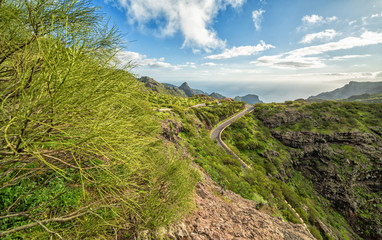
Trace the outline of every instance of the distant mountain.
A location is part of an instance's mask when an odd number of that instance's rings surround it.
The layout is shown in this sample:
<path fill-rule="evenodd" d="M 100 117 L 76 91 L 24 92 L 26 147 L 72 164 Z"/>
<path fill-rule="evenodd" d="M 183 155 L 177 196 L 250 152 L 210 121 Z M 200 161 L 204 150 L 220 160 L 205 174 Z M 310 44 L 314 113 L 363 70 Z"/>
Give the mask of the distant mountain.
<path fill-rule="evenodd" d="M 208 96 L 218 99 L 222 99 L 226 98 L 226 97 L 218 93 L 214 92 L 212 93 Z"/>
<path fill-rule="evenodd" d="M 183 90 L 188 97 L 193 96 L 191 95 L 195 95 L 195 94 L 194 90 L 190 87 L 189 86 L 187 82 L 185 82 L 178 88 L 182 90 Z"/>
<path fill-rule="evenodd" d="M 264 102 L 260 100 L 258 96 L 259 95 L 249 94 L 248 95 L 242 96 L 238 96 L 234 98 L 234 100 L 239 101 L 243 101 L 247 103 L 247 104 L 251 104 L 262 103 Z"/>
<path fill-rule="evenodd" d="M 192 89 L 196 95 L 202 94 L 205 95 L 209 95 L 209 94 L 201 90 L 197 89 Z M 167 83 L 163 83 L 163 84 L 168 86 L 171 87 L 178 88 L 179 90 L 179 87 L 175 85 Z M 182 89 L 181 91 L 183 91 Z"/>
<path fill-rule="evenodd" d="M 382 82 L 359 82 L 351 81 L 343 87 L 334 90 L 330 92 L 326 92 L 318 94 L 319 95 L 309 97 L 308 100 L 317 100 L 321 99 L 326 100 L 334 100 L 345 99 L 355 95 L 370 94 L 375 94 L 382 93 Z"/>
<path fill-rule="evenodd" d="M 196 95 L 203 95 L 211 97 L 217 99 L 222 99 L 226 98 L 226 97 L 216 92 L 209 94 L 208 93 L 198 89 L 194 89 L 189 86 L 187 82 L 184 83 L 178 87 L 175 85 L 167 83 L 160 83 L 149 77 L 145 76 L 137 79 L 144 83 L 146 88 L 159 93 L 177 96 L 186 97 L 190 97 Z M 263 103 L 259 99 L 257 95 L 249 94 L 243 97 L 236 97 L 235 100 L 240 101 L 244 101 L 250 104 L 259 103 Z"/>
<path fill-rule="evenodd" d="M 197 94 L 209 95 L 209 94 L 201 90 L 197 89 L 193 89 L 193 90 L 195 93 L 195 94 L 199 95 Z"/>
<path fill-rule="evenodd" d="M 138 78 L 139 81 L 144 83 L 145 87 L 150 90 L 163 94 L 173 95 L 176 96 L 187 97 L 187 96 L 184 91 L 173 85 L 172 86 L 169 84 L 164 84 L 160 83 L 149 77 L 145 76 Z"/>
<path fill-rule="evenodd" d="M 167 83 L 162 83 L 165 85 L 170 86 L 168 87 L 172 87 L 179 88 L 175 85 Z"/>

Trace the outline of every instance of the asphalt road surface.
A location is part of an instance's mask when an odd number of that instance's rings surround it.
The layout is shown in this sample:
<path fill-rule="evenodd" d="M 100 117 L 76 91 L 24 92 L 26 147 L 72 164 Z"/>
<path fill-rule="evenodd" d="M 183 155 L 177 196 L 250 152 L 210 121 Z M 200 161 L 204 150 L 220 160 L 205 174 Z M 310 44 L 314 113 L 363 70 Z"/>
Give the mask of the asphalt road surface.
<path fill-rule="evenodd" d="M 240 159 L 221 139 L 221 135 L 225 128 L 229 126 L 232 123 L 246 114 L 254 110 L 254 106 L 246 104 L 245 109 L 246 107 L 246 109 L 224 121 L 217 126 L 212 130 L 210 135 L 211 139 L 216 140 L 217 140 L 218 144 L 219 145 L 223 147 L 228 153 L 232 155 L 237 159 L 239 160 L 243 168 L 249 168 L 249 166 Z"/>

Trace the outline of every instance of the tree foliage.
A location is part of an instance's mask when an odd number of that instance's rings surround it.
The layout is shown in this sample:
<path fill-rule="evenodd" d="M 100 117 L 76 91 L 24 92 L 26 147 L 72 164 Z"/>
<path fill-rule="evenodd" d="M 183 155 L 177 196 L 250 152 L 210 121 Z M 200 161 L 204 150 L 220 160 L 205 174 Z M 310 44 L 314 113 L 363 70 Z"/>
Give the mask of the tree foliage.
<path fill-rule="evenodd" d="M 188 207 L 190 194 L 197 178 L 194 172 L 188 168 L 187 158 L 180 162 L 175 149 L 169 147 L 165 148 L 158 138 L 160 126 L 141 90 L 142 86 L 126 70 L 116 70 L 117 61 L 114 56 L 120 44 L 118 33 L 114 28 L 109 29 L 96 8 L 91 7 L 90 1 L 62 0 L 13 0 L 0 2 L 0 121 L 0 237 L 24 237 L 40 239 L 50 235 L 59 238 L 80 238 L 111 234 L 133 236 L 146 229 L 154 229 L 175 220 Z"/>

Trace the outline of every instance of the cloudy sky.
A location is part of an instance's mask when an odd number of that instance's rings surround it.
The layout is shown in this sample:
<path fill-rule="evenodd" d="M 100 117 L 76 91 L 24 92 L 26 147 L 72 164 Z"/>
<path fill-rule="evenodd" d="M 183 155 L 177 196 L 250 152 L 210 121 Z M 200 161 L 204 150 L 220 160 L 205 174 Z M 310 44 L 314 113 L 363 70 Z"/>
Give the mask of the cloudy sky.
<path fill-rule="evenodd" d="M 325 91 L 329 91 L 342 86 L 350 81 L 382 81 L 382 0 L 376 0 L 250 0 L 93 0 L 94 5 L 100 6 L 106 17 L 118 26 L 127 44 L 118 57 L 124 61 L 133 61 L 136 65 L 133 72 L 141 76 L 150 76 L 158 81 L 179 85 L 186 80 L 191 87 L 210 92 L 216 91 L 229 97 L 251 93 L 259 95 L 265 102 L 279 102 L 307 97 Z"/>

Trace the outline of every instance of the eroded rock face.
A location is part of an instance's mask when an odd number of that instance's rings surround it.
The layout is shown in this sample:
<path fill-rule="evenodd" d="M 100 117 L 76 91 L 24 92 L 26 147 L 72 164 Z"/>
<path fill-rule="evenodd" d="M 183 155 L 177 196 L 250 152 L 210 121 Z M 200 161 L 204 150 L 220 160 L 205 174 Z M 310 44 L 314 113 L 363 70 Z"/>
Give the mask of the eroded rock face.
<path fill-rule="evenodd" d="M 275 218 L 261 212 L 256 209 L 254 202 L 243 198 L 236 194 L 230 191 L 225 191 L 221 194 L 221 188 L 215 184 L 212 180 L 205 176 L 205 180 L 197 185 L 195 199 L 196 209 L 190 216 L 186 218 L 180 223 L 170 228 L 165 234 L 171 239 L 197 240 L 206 239 L 217 239 L 222 240 L 227 239 L 265 239 L 306 240 L 313 240 L 314 238 L 303 224 L 294 224 L 285 222 L 279 218 Z"/>
<path fill-rule="evenodd" d="M 292 148 L 291 152 L 295 169 L 303 173 L 304 176 L 312 180 L 314 186 L 317 191 L 328 199 L 333 205 L 348 221 L 355 231 L 364 236 L 366 231 L 372 234 L 365 239 L 379 239 L 382 235 L 381 223 L 382 209 L 379 207 L 381 199 L 374 197 L 382 191 L 382 140 L 374 134 L 359 131 L 324 134 L 305 131 L 285 132 L 272 130 L 272 135 L 285 145 Z"/>
<path fill-rule="evenodd" d="M 183 125 L 181 121 L 177 121 L 172 119 L 167 119 L 163 121 L 161 126 L 162 128 L 162 135 L 165 139 L 170 141 L 175 142 L 178 140 L 179 140 L 179 133 L 183 131 Z"/>
<path fill-rule="evenodd" d="M 290 110 L 286 110 L 278 113 L 269 117 L 267 115 L 267 111 L 265 111 L 259 116 L 262 121 L 266 126 L 270 128 L 274 128 L 284 124 L 293 124 L 305 118 L 309 119 L 311 117 L 310 116 L 302 112 L 297 111 L 297 110 L 292 109 Z"/>

